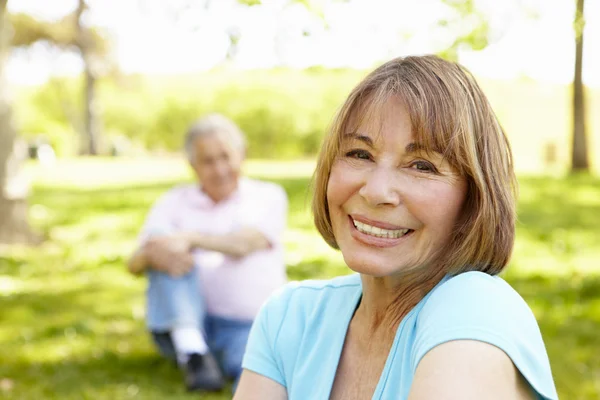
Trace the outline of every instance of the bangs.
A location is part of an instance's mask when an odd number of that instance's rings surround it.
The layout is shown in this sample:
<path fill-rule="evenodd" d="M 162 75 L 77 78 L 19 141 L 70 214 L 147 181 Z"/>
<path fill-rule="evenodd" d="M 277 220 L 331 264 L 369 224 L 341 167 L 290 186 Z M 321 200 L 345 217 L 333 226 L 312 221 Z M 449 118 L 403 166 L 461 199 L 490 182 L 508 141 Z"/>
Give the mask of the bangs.
<path fill-rule="evenodd" d="M 383 124 L 382 112 L 385 108 L 386 103 L 392 98 L 395 97 L 393 92 L 387 89 L 387 85 L 385 85 L 358 93 L 354 100 L 347 103 L 347 109 L 344 116 L 342 117 L 338 132 L 338 148 L 341 148 L 342 144 L 347 140 L 347 135 L 351 133 L 358 133 L 359 127 L 362 126 L 376 127 L 375 132 L 369 132 L 377 138 L 381 133 Z"/>
<path fill-rule="evenodd" d="M 401 99 L 411 119 L 412 132 L 415 140 L 422 147 L 425 152 L 435 152 L 441 154 L 446 161 L 462 175 L 468 174 L 469 167 L 467 147 L 465 142 L 469 132 L 461 129 L 458 121 L 462 119 L 461 110 L 457 106 L 455 100 L 441 83 L 431 87 L 426 87 L 421 84 L 418 86 L 404 80 L 398 87 L 396 95 Z M 428 91 L 435 91 L 435 94 L 427 94 Z"/>
<path fill-rule="evenodd" d="M 425 87 L 422 81 L 417 84 L 412 83 L 409 79 L 392 76 L 376 84 L 359 88 L 348 100 L 340 112 L 337 127 L 337 148 L 339 152 L 349 133 L 356 132 L 360 126 L 368 126 L 375 127 L 375 131 L 370 133 L 376 136 L 381 135 L 383 120 L 382 111 L 390 100 L 399 100 L 405 108 L 410 118 L 413 138 L 420 150 L 426 153 L 440 153 L 446 161 L 462 175 L 467 174 L 467 159 L 464 148 L 460 145 L 464 144 L 463 132 L 457 128 L 456 120 L 460 117 L 460 112 L 455 105 L 455 100 L 440 82 L 435 82 L 435 86 Z"/>

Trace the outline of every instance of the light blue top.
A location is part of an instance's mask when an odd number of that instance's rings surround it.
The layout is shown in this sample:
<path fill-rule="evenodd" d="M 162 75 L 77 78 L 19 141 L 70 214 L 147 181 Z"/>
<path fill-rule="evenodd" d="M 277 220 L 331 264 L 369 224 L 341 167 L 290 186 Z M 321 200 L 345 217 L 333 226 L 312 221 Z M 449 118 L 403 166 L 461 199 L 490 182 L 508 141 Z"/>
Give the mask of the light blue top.
<path fill-rule="evenodd" d="M 497 346 L 507 354 L 541 399 L 558 399 L 548 358 L 539 328 L 532 312 L 525 302 L 503 279 L 478 272 L 468 272 L 442 280 L 400 323 L 389 355 L 372 399 L 406 399 L 419 361 L 429 350 L 445 342 L 462 339 L 478 340 Z M 271 297 L 263 307 L 252 328 L 242 367 L 265 376 L 285 386 L 290 400 L 317 400 L 329 398 L 349 323 L 360 300 L 362 292 L 360 276 L 356 274 L 323 281 L 292 282 Z"/>

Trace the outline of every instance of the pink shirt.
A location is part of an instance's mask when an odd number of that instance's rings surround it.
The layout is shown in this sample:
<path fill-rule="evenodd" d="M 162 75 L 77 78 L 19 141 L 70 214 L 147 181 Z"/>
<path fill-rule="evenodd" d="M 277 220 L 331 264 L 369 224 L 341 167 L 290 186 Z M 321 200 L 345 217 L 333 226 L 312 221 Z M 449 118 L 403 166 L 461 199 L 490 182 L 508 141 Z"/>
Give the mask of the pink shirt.
<path fill-rule="evenodd" d="M 243 258 L 230 257 L 222 253 L 199 249 L 194 252 L 196 267 L 200 269 L 201 285 L 209 314 L 228 318 L 248 320 L 254 319 L 263 303 L 273 291 L 285 283 L 286 279 L 282 238 L 286 223 L 287 211 L 287 196 L 282 187 L 273 183 L 241 178 L 237 191 L 225 200 L 215 203 L 195 185 L 187 185 L 174 188 L 157 201 L 151 210 L 144 225 L 140 237 L 141 242 L 153 234 L 166 234 L 182 231 L 209 234 L 226 234 L 247 227 L 255 228 L 264 234 L 271 244 L 271 248 L 254 252 Z"/>

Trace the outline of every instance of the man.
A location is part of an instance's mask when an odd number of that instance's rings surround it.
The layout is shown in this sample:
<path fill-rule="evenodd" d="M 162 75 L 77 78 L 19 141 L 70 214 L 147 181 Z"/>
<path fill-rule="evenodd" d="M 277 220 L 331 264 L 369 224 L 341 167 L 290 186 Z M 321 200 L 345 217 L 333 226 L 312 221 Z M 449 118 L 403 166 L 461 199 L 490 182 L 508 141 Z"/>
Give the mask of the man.
<path fill-rule="evenodd" d="M 279 185 L 240 177 L 241 166 L 245 151 L 245 138 L 234 122 L 214 113 L 200 120 L 189 129 L 185 142 L 186 153 L 198 183 L 174 188 L 157 201 L 150 212 L 140 235 L 140 245 L 128 264 L 129 271 L 137 275 L 145 273 L 149 280 L 147 295 L 147 325 L 159 350 L 164 356 L 175 359 L 185 371 L 185 382 L 188 390 L 220 390 L 224 384 L 224 376 L 237 380 L 241 372 L 241 363 L 251 324 L 264 300 L 286 281 L 282 240 L 287 212 L 287 196 Z"/>

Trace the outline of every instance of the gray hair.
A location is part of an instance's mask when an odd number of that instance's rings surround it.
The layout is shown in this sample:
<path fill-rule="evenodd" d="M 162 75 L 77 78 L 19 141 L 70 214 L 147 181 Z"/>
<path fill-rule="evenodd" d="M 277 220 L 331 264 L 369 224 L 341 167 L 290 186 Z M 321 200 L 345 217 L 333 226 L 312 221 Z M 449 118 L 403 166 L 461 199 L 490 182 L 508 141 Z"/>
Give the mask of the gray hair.
<path fill-rule="evenodd" d="M 240 128 L 230 119 L 220 114 L 214 113 L 205 116 L 192 124 L 186 133 L 184 145 L 185 151 L 189 161 L 192 162 L 195 156 L 194 144 L 198 138 L 216 134 L 223 135 L 227 143 L 231 145 L 236 150 L 243 154 L 246 148 L 246 140 L 244 135 Z"/>

